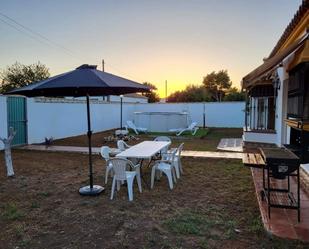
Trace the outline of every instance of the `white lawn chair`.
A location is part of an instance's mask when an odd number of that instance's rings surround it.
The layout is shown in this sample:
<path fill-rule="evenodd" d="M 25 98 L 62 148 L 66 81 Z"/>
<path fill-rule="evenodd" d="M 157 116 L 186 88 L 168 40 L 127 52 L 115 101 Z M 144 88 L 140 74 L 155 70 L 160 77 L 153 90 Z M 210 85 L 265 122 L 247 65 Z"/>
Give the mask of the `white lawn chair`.
<path fill-rule="evenodd" d="M 166 175 L 168 179 L 169 187 L 172 191 L 173 187 L 173 179 L 176 183 L 175 169 L 174 164 L 174 159 L 176 152 L 175 150 L 168 158 L 169 159 L 165 160 L 156 161 L 153 167 L 152 166 L 151 179 L 151 189 L 153 188 L 154 184 L 155 176 L 157 171 L 162 172 Z"/>
<path fill-rule="evenodd" d="M 176 134 L 176 136 L 180 136 L 183 133 L 187 131 L 190 131 L 192 135 L 195 135 L 198 129 L 197 124 L 197 122 L 193 122 L 186 128 L 180 128 L 174 129 L 170 129 L 169 132 L 175 132 Z"/>
<path fill-rule="evenodd" d="M 158 141 L 171 142 L 171 139 L 169 137 L 165 136 L 159 136 L 155 138 L 154 141 Z M 162 153 L 160 154 L 167 153 L 168 149 L 168 145 L 167 147 L 163 149 L 160 151 Z"/>
<path fill-rule="evenodd" d="M 130 146 L 122 140 L 118 140 L 117 143 L 117 147 L 120 152 L 124 151 L 129 148 L 132 146 Z"/>
<path fill-rule="evenodd" d="M 132 147 L 126 143 L 122 140 L 118 140 L 117 143 L 117 148 L 119 149 L 116 149 L 120 152 L 124 151 L 129 148 Z M 135 158 L 130 158 L 130 159 L 133 163 L 134 164 L 138 164 L 139 160 Z"/>
<path fill-rule="evenodd" d="M 182 143 L 178 148 L 176 154 L 176 156 L 175 156 L 179 169 L 180 173 L 183 174 L 183 170 L 181 160 L 181 154 L 183 149 L 184 143 Z"/>
<path fill-rule="evenodd" d="M 133 201 L 133 182 L 135 177 L 136 177 L 139 190 L 139 192 L 142 192 L 142 190 L 140 172 L 140 166 L 139 164 L 135 165 L 130 161 L 126 159 L 122 158 L 113 158 L 107 162 L 111 164 L 113 168 L 114 174 L 113 178 L 111 194 L 111 198 L 110 199 L 112 200 L 114 195 L 116 182 L 117 184 L 117 189 L 119 192 L 120 188 L 120 182 L 127 181 L 127 187 L 128 191 L 129 201 Z M 127 170 L 128 165 L 132 170 L 133 171 L 127 171 Z"/>
<path fill-rule="evenodd" d="M 165 136 L 159 136 L 155 138 L 154 141 L 162 141 L 171 142 L 171 139 L 169 137 Z"/>
<path fill-rule="evenodd" d="M 126 129 L 128 129 L 128 128 L 133 130 L 138 136 L 139 132 L 147 133 L 148 129 L 146 128 L 140 127 L 136 127 L 134 123 L 131 121 L 127 121 L 127 124 Z"/>
<path fill-rule="evenodd" d="M 103 157 L 106 162 L 105 180 L 105 184 L 107 184 L 109 172 L 110 172 L 111 176 L 113 176 L 112 164 L 107 162 L 109 161 L 108 160 L 112 159 L 111 158 L 110 156 L 111 150 L 108 146 L 102 146 L 100 152 L 101 156 Z"/>
<path fill-rule="evenodd" d="M 170 151 L 167 153 L 163 155 L 163 160 L 169 160 L 171 156 L 172 156 L 174 152 L 175 154 L 173 162 L 173 165 L 175 169 L 176 173 L 176 177 L 179 179 L 180 178 L 180 174 L 183 174 L 183 171 L 181 161 L 181 153 L 183 149 L 184 143 L 181 143 L 178 148 L 175 148 Z"/>

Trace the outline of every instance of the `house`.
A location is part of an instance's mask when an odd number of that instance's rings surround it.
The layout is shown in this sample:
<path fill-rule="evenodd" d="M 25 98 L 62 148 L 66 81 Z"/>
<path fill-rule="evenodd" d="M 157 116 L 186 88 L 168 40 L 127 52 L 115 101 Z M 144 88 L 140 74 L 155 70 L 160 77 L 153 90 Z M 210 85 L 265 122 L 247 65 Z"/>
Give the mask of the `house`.
<path fill-rule="evenodd" d="M 245 76 L 242 81 L 242 87 L 247 93 L 245 125 L 243 135 L 243 139 L 245 143 L 272 143 L 278 146 L 285 145 L 296 151 L 302 151 L 307 157 L 306 162 L 309 162 L 309 55 L 309 43 L 308 39 L 309 25 L 309 0 L 303 0 L 301 5 L 270 54 L 261 65 Z"/>

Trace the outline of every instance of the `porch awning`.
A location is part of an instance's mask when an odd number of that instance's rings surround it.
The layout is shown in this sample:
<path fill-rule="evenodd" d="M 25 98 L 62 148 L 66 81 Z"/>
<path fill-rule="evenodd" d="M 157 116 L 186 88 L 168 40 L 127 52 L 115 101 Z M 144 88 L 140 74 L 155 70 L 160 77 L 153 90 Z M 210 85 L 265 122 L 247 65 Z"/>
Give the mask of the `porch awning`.
<path fill-rule="evenodd" d="M 302 37 L 295 41 L 295 42 L 288 46 L 280 52 L 268 59 L 260 66 L 244 77 L 242 83 L 242 88 L 247 88 L 253 85 L 257 82 L 262 78 L 264 77 L 273 69 L 279 64 L 289 55 L 303 45 L 308 39 L 308 34 L 306 34 L 305 37 Z"/>
<path fill-rule="evenodd" d="M 256 85 L 258 86 L 254 86 L 249 92 L 249 96 L 254 97 L 273 97 L 274 95 L 274 86 L 272 85 Z"/>
<path fill-rule="evenodd" d="M 289 65 L 287 71 L 289 71 L 291 70 L 301 63 L 309 61 L 309 42 L 308 38 L 305 42 L 295 53 L 294 59 L 292 61 Z"/>

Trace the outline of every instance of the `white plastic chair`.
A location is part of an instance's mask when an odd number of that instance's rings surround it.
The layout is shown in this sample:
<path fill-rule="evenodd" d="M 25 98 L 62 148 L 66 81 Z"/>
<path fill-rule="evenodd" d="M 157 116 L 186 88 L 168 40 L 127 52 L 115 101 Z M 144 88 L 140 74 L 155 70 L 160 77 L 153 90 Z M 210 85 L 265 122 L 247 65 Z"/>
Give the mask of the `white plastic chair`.
<path fill-rule="evenodd" d="M 117 189 L 119 192 L 120 188 L 120 182 L 127 181 L 127 187 L 128 191 L 129 201 L 133 201 L 133 182 L 135 177 L 136 177 L 138 186 L 140 192 L 142 192 L 141 180 L 140 173 L 140 166 L 139 164 L 135 165 L 130 161 L 126 159 L 122 158 L 114 158 L 107 161 L 112 165 L 114 173 L 111 193 L 111 197 L 110 199 L 112 200 L 114 196 L 116 182 L 117 184 Z M 127 171 L 127 170 L 128 165 L 133 171 Z"/>
<path fill-rule="evenodd" d="M 180 174 L 183 174 L 183 171 L 181 161 L 181 154 L 183 149 L 184 143 L 181 143 L 178 148 L 174 149 L 167 153 L 163 155 L 163 159 L 168 160 L 169 160 L 171 156 L 172 156 L 174 152 L 175 154 L 174 158 L 172 162 L 176 172 L 176 176 L 179 180 L 180 176 Z"/>
<path fill-rule="evenodd" d="M 178 147 L 175 158 L 176 160 L 181 174 L 183 174 L 183 170 L 181 160 L 181 154 L 183 149 L 184 143 L 183 143 Z"/>
<path fill-rule="evenodd" d="M 174 164 L 174 159 L 176 152 L 175 150 L 173 153 L 169 155 L 169 157 L 165 160 L 156 161 L 153 167 L 152 166 L 151 179 L 151 189 L 153 189 L 156 172 L 162 172 L 166 175 L 168 179 L 169 187 L 172 191 L 173 187 L 173 179 L 176 183 L 175 169 Z"/>
<path fill-rule="evenodd" d="M 108 160 L 112 158 L 110 157 L 111 149 L 107 146 L 102 146 L 100 152 L 101 155 L 106 162 L 105 180 L 105 184 L 107 184 L 109 173 L 109 171 L 112 177 L 113 175 L 112 164 L 108 163 Z"/>
<path fill-rule="evenodd" d="M 195 135 L 197 131 L 199 128 L 197 126 L 197 122 L 193 122 L 186 128 L 180 128 L 174 129 L 170 129 L 169 132 L 175 132 L 176 134 L 176 136 L 180 136 L 183 133 L 187 131 L 190 131 L 192 135 Z"/>
<path fill-rule="evenodd" d="M 159 136 L 155 138 L 154 141 L 160 141 L 171 142 L 171 139 L 169 137 L 165 136 Z M 160 154 L 167 153 L 168 149 L 168 145 L 167 147 L 163 149 L 160 151 L 162 153 Z"/>
<path fill-rule="evenodd" d="M 169 137 L 165 136 L 159 136 L 155 138 L 154 141 L 162 141 L 171 142 L 171 139 Z"/>
<path fill-rule="evenodd" d="M 117 143 L 117 147 L 119 151 L 120 149 L 120 152 L 127 150 L 125 149 L 132 147 L 130 146 L 122 140 L 118 140 Z"/>
<path fill-rule="evenodd" d="M 127 149 L 131 147 L 131 146 L 126 143 L 122 140 L 118 140 L 117 143 L 117 147 L 119 152 L 125 151 Z M 128 159 L 134 163 L 132 164 L 138 164 L 139 160 L 135 158 L 130 158 Z"/>
<path fill-rule="evenodd" d="M 141 132 L 147 133 L 148 129 L 146 128 L 141 127 L 137 127 L 133 122 L 129 120 L 130 121 L 125 122 L 127 123 L 126 129 L 130 128 L 131 129 L 138 135 L 140 131 Z"/>

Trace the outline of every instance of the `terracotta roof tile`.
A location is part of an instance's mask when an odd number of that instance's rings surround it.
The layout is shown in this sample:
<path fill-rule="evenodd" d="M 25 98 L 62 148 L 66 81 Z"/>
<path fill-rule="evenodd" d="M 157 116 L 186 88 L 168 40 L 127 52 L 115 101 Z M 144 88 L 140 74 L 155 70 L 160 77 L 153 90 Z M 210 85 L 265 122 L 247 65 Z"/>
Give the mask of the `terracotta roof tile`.
<path fill-rule="evenodd" d="M 288 38 L 290 36 L 294 29 L 305 15 L 307 12 L 309 8 L 309 0 L 303 0 L 298 10 L 295 14 L 293 18 L 288 25 L 280 38 L 276 45 L 271 52 L 268 58 L 269 58 L 275 55 L 280 48 Z"/>

